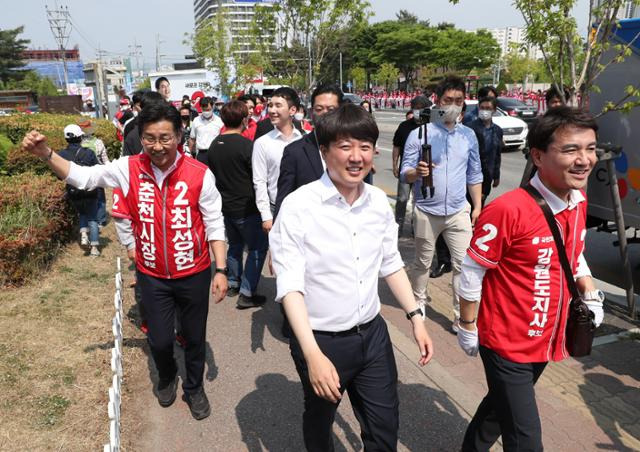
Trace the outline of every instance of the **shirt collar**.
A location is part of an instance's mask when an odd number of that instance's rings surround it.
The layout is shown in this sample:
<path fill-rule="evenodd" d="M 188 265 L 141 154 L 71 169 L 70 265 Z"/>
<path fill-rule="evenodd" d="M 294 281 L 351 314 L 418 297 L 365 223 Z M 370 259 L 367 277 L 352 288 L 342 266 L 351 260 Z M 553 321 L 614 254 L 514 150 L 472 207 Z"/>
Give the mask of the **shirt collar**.
<path fill-rule="evenodd" d="M 302 136 L 301 132 L 294 126 L 293 127 L 293 133 L 290 139 L 288 140 L 286 139 L 280 130 L 276 127 L 275 126 L 272 132 L 272 138 L 274 139 L 278 139 L 286 142 L 290 142 Z"/>
<path fill-rule="evenodd" d="M 573 189 L 570 191 L 568 204 L 548 189 L 541 181 L 537 172 L 529 183 L 537 189 L 550 207 L 554 215 L 556 215 L 566 209 L 572 210 L 574 208 L 581 202 L 585 201 L 585 197 L 580 190 Z"/>
<path fill-rule="evenodd" d="M 322 202 L 326 202 L 332 199 L 338 198 L 343 199 L 342 194 L 337 189 L 328 175 L 328 170 L 326 170 L 320 178 L 321 186 L 321 190 L 320 195 Z M 361 182 L 362 191 L 358 198 L 351 207 L 355 207 L 363 203 L 368 200 L 371 194 L 370 188 L 367 183 Z"/>
<path fill-rule="evenodd" d="M 176 157 L 172 165 L 165 171 L 163 171 L 157 167 L 151 162 L 152 169 L 159 172 L 164 175 L 168 174 L 176 168 L 179 161 L 182 157 L 180 152 L 179 149 L 176 153 Z"/>
<path fill-rule="evenodd" d="M 456 132 L 459 128 L 461 125 L 461 123 L 456 123 L 453 129 L 451 129 L 447 128 L 444 124 L 440 123 L 434 123 L 433 122 L 434 126 L 438 127 L 447 133 L 452 134 Z"/>

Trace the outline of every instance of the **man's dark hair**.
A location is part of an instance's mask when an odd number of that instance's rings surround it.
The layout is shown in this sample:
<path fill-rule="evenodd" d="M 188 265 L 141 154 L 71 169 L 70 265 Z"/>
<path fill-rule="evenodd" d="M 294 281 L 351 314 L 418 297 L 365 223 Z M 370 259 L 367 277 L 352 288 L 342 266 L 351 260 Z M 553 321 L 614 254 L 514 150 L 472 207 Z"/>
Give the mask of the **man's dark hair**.
<path fill-rule="evenodd" d="M 240 127 L 244 118 L 248 116 L 249 112 L 248 108 L 244 102 L 240 100 L 232 100 L 224 105 L 221 109 L 220 114 L 222 121 L 227 128 L 231 128 L 235 129 Z"/>
<path fill-rule="evenodd" d="M 185 105 L 184 104 L 180 106 L 179 109 L 180 113 L 183 110 L 187 110 L 189 113 L 189 115 L 191 110 L 190 107 L 191 106 Z"/>
<path fill-rule="evenodd" d="M 165 103 L 165 101 L 161 94 L 156 91 L 148 91 L 143 94 L 140 103 L 141 110 L 148 106 L 154 103 Z"/>
<path fill-rule="evenodd" d="M 287 87 L 280 87 L 273 91 L 271 97 L 280 97 L 286 99 L 289 107 L 295 107 L 297 108 L 300 102 L 299 97 L 297 93 L 293 88 Z"/>
<path fill-rule="evenodd" d="M 410 105 L 412 110 L 419 109 L 423 109 L 430 106 L 433 103 L 425 96 L 419 95 L 414 97 L 411 101 Z"/>
<path fill-rule="evenodd" d="M 496 110 L 497 106 L 497 99 L 494 97 L 486 96 L 481 98 L 480 98 L 478 102 L 478 109 L 479 107 L 481 105 L 479 104 L 488 102 L 492 104 L 493 109 Z"/>
<path fill-rule="evenodd" d="M 495 87 L 489 85 L 485 86 L 484 86 L 479 89 L 477 94 L 479 99 L 481 98 L 490 97 L 488 93 L 493 93 L 494 97 L 498 98 L 498 93 Z"/>
<path fill-rule="evenodd" d="M 255 106 L 255 97 L 251 95 L 247 94 L 245 94 L 238 97 L 237 100 L 244 102 L 251 101 Z"/>
<path fill-rule="evenodd" d="M 185 101 L 183 100 L 188 100 L 190 99 L 189 96 L 185 94 L 185 95 L 182 96 L 182 100 Z"/>
<path fill-rule="evenodd" d="M 175 134 L 179 136 L 182 128 L 182 123 L 179 111 L 172 105 L 163 101 L 162 103 L 152 103 L 143 108 L 141 112 L 137 115 L 138 121 L 138 130 L 140 137 L 142 137 L 144 128 L 149 124 L 150 124 L 165 120 L 172 123 Z"/>
<path fill-rule="evenodd" d="M 314 106 L 316 97 L 322 94 L 333 94 L 337 96 L 338 100 L 338 104 L 342 104 L 344 97 L 343 91 L 337 86 L 332 84 L 323 84 L 316 87 L 312 94 L 311 99 L 311 105 Z"/>
<path fill-rule="evenodd" d="M 139 90 L 140 91 L 135 91 L 132 95 L 132 102 L 135 106 L 135 104 L 140 104 L 144 93 L 143 91 Z"/>
<path fill-rule="evenodd" d="M 436 89 L 436 93 L 439 99 L 443 96 L 446 91 L 453 90 L 461 91 L 464 95 L 466 92 L 466 87 L 463 79 L 457 76 L 453 75 L 449 75 L 442 80 L 438 85 Z"/>
<path fill-rule="evenodd" d="M 209 105 L 213 105 L 214 101 L 211 97 L 207 96 L 204 96 L 200 101 L 200 106 L 204 108 L 204 107 L 208 107 Z"/>
<path fill-rule="evenodd" d="M 379 130 L 377 125 L 373 116 L 358 105 L 351 103 L 344 103 L 334 110 L 323 115 L 317 122 L 315 130 L 318 142 L 322 146 L 328 147 L 331 143 L 343 138 L 351 138 L 376 144 L 379 136 Z"/>
<path fill-rule="evenodd" d="M 65 137 L 65 140 L 70 144 L 80 144 L 82 141 L 83 137 L 81 136 L 79 137 Z"/>
<path fill-rule="evenodd" d="M 530 149 L 536 148 L 546 152 L 553 139 L 555 133 L 558 129 L 566 127 L 574 127 L 582 129 L 591 129 L 597 133 L 598 127 L 596 122 L 591 114 L 582 109 L 565 106 L 549 109 L 543 116 L 538 118 L 529 131 L 527 139 L 528 145 Z"/>
<path fill-rule="evenodd" d="M 545 96 L 545 100 L 548 105 L 553 98 L 558 98 L 562 100 L 563 104 L 566 104 L 569 99 L 570 95 L 569 91 L 565 87 L 563 95 L 559 92 L 555 85 L 553 85 L 546 91 Z"/>
<path fill-rule="evenodd" d="M 155 86 L 156 90 L 159 90 L 160 84 L 164 81 L 165 81 L 170 84 L 169 80 L 166 77 L 162 76 L 163 77 L 159 77 L 155 82 Z"/>

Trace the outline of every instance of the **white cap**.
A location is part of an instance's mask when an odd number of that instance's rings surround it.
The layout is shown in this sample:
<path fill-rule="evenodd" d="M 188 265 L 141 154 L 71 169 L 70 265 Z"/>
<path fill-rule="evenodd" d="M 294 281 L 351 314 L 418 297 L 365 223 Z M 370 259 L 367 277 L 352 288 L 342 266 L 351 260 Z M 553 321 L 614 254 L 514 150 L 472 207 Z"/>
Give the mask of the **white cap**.
<path fill-rule="evenodd" d="M 65 138 L 75 138 L 82 137 L 84 134 L 82 130 L 78 125 L 74 124 L 68 124 L 64 129 L 64 134 Z"/>

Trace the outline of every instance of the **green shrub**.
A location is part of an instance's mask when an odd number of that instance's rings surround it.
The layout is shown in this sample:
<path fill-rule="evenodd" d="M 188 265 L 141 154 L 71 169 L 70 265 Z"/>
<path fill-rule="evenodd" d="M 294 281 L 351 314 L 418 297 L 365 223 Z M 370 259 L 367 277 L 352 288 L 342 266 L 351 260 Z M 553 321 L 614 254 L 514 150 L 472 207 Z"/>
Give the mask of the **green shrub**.
<path fill-rule="evenodd" d="M 77 115 L 71 115 L 40 113 L 31 115 L 19 114 L 6 117 L 0 117 L 0 134 L 4 134 L 14 145 L 9 151 L 3 168 L 10 174 L 15 174 L 27 171 L 32 171 L 38 174 L 42 174 L 48 171 L 47 166 L 34 157 L 19 150 L 19 145 L 26 133 L 34 129 L 46 135 L 48 144 L 55 152 L 68 147 L 63 135 L 63 130 L 66 125 L 79 123 L 88 118 Z M 120 155 L 121 143 L 117 140 L 115 128 L 110 121 L 101 119 L 92 119 L 96 136 L 104 141 L 110 159 L 116 158 Z"/>
<path fill-rule="evenodd" d="M 1 169 L 4 165 L 6 161 L 9 150 L 13 147 L 13 144 L 9 138 L 4 135 L 0 134 L 0 167 Z"/>
<path fill-rule="evenodd" d="M 49 175 L 37 175 L 33 173 L 24 173 L 19 175 L 0 177 L 0 285 L 16 285 L 35 275 L 54 258 L 59 247 L 70 239 L 73 233 L 73 223 L 76 217 L 65 199 L 64 183 Z"/>

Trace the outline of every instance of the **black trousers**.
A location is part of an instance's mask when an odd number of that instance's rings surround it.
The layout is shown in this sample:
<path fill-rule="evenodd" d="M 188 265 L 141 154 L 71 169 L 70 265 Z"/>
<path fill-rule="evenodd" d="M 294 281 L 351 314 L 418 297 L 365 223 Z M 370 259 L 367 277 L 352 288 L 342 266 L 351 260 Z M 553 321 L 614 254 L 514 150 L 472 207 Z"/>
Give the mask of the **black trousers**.
<path fill-rule="evenodd" d="M 505 452 L 543 451 L 541 427 L 535 396 L 534 385 L 542 373 L 547 363 L 516 363 L 503 358 L 488 348 L 480 346 L 480 353 L 483 363 L 489 389 L 488 393 L 479 406 L 465 434 L 462 451 L 488 451 L 501 434 Z"/>
<path fill-rule="evenodd" d="M 161 380 L 166 381 L 176 378 L 177 368 L 173 353 L 175 336 L 174 331 L 174 322 L 177 307 L 181 312 L 182 334 L 186 341 L 185 356 L 186 379 L 182 386 L 185 393 L 190 394 L 197 392 L 202 387 L 205 362 L 206 325 L 208 313 L 211 278 L 211 269 L 206 270 L 180 279 L 162 279 L 139 273 L 137 278 L 141 289 L 142 301 L 148 324 L 148 340 L 153 358 Z"/>
<path fill-rule="evenodd" d="M 361 427 L 361 436 L 365 451 L 397 451 L 397 439 L 399 424 L 399 403 L 397 391 L 397 370 L 392 348 L 386 325 L 381 317 L 377 316 L 366 330 L 347 336 L 333 336 L 314 332 L 315 338 L 321 350 L 334 365 L 338 373 L 342 392 L 347 391 L 355 415 Z M 332 427 L 339 402 L 334 404 L 316 395 L 310 383 L 307 365 L 298 342 L 292 334 L 290 342 L 291 353 L 303 386 L 304 396 L 303 435 L 307 451 L 334 451 Z"/>

